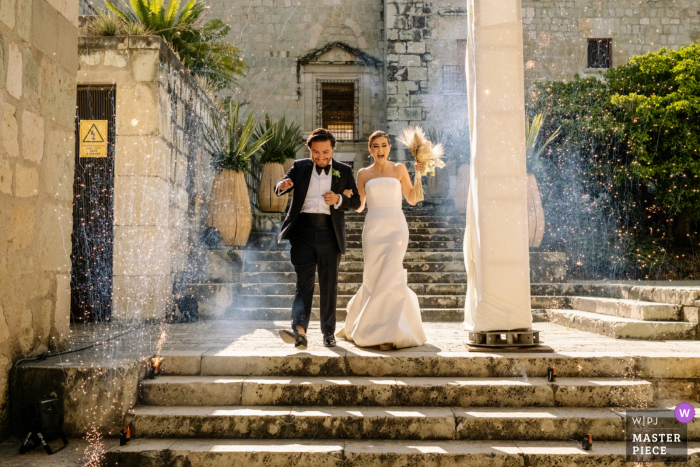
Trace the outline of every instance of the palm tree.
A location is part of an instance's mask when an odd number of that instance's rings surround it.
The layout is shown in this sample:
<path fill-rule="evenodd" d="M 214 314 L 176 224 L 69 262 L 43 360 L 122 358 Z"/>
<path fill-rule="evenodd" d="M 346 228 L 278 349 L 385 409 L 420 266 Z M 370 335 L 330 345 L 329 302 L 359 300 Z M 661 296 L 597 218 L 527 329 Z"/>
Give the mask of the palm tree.
<path fill-rule="evenodd" d="M 114 12 L 127 24 L 142 24 L 145 29 L 164 38 L 178 55 L 184 66 L 194 74 L 204 76 L 214 84 L 218 90 L 235 84 L 236 75 L 242 75 L 246 64 L 240 59 L 240 50 L 224 40 L 231 27 L 217 19 L 208 21 L 201 26 L 195 25 L 206 8 L 203 0 L 189 0 L 180 8 L 181 0 L 170 0 L 166 8 L 163 0 L 127 0 L 119 0 L 120 8 L 109 0 L 105 0 L 107 7 Z"/>

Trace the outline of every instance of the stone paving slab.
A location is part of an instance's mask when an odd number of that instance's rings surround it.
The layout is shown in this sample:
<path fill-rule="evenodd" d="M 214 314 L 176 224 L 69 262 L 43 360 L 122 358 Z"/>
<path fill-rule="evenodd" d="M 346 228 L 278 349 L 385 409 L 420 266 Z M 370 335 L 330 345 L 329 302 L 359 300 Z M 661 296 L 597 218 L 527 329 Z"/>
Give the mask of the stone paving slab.
<path fill-rule="evenodd" d="M 696 340 L 698 331 L 697 325 L 688 322 L 672 321 L 647 321 L 583 311 L 573 310 L 547 309 L 546 312 L 550 322 L 619 339 L 664 340 Z"/>
<path fill-rule="evenodd" d="M 288 406 L 196 407 L 186 406 L 174 407 L 138 406 L 130 411 L 127 421 L 135 437 L 162 438 L 187 438 L 294 439 L 400 439 L 529 440 L 566 440 L 577 436 L 584 432 L 592 434 L 595 440 L 624 440 L 624 409 L 598 408 L 543 408 L 525 407 L 521 408 L 403 407 L 298 407 Z M 697 432 L 689 433 L 690 439 L 700 439 Z"/>
<path fill-rule="evenodd" d="M 92 444 L 82 439 L 69 439 L 69 448 L 48 457 L 44 452 L 34 451 L 22 456 L 17 453 L 20 443 L 15 437 L 0 444 L 0 464 L 4 467 L 64 467 L 85 466 L 90 458 L 88 454 L 98 451 L 106 451 L 105 466 L 119 465 L 125 467 L 148 467 L 163 466 L 163 461 L 170 460 L 176 462 L 197 461 L 189 465 L 205 465 L 212 467 L 238 465 L 266 467 L 271 466 L 293 467 L 301 465 L 316 466 L 331 465 L 335 466 L 388 465 L 390 457 L 396 461 L 393 465 L 427 465 L 454 466 L 477 465 L 492 466 L 496 465 L 546 467 L 556 466 L 587 467 L 607 466 L 624 467 L 624 442 L 595 441 L 592 451 L 582 451 L 574 441 L 482 441 L 478 442 L 450 441 L 376 441 L 320 440 L 311 442 L 302 440 L 232 440 L 220 439 L 198 440 L 168 439 L 135 439 L 126 446 L 119 446 L 117 439 L 104 439 Z M 690 442 L 689 447 L 689 463 L 673 465 L 680 467 L 700 467 L 700 442 Z M 340 462 L 344 457 L 348 462 Z"/>
<path fill-rule="evenodd" d="M 511 378 L 379 377 L 340 377 L 316 376 L 310 377 L 250 376 L 245 378 L 208 376 L 163 376 L 150 380 L 144 380 L 141 385 L 141 403 L 156 406 L 224 406 L 228 405 L 261 406 L 295 405 L 308 406 L 416 406 L 439 407 L 457 406 L 462 407 L 606 407 L 610 406 L 641 407 L 653 406 L 655 402 L 654 386 L 647 381 L 612 378 L 587 379 L 581 378 L 559 378 L 551 384 L 544 378 Z"/>
<path fill-rule="evenodd" d="M 171 439 L 167 440 L 136 440 L 124 447 L 115 447 L 108 452 L 107 465 L 114 465 L 118 459 L 120 466 L 155 466 L 157 458 L 170 460 L 177 465 L 204 465 L 212 467 L 236 465 L 255 466 L 359 466 L 404 466 L 409 465 L 457 467 L 467 466 L 502 467 L 520 466 L 543 467 L 591 467 L 603 465 L 617 467 L 625 467 L 625 442 L 595 442 L 592 450 L 584 451 L 573 441 L 478 441 L 466 443 L 462 441 L 366 441 L 322 440 L 311 442 L 300 440 L 181 440 Z M 700 466 L 700 443 L 691 443 L 689 447 L 689 462 L 685 464 L 673 464 L 681 467 Z"/>

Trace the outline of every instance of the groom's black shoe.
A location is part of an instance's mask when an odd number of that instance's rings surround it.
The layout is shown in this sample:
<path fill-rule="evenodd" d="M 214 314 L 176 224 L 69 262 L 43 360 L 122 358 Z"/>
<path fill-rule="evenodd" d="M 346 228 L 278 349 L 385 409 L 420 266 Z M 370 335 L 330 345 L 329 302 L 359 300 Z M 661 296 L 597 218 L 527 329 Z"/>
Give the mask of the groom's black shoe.
<path fill-rule="evenodd" d="M 296 349 L 301 350 L 307 350 L 308 342 L 306 336 L 298 333 L 297 331 L 285 330 L 279 330 L 279 334 L 284 342 L 290 344 L 294 344 Z"/>
<path fill-rule="evenodd" d="M 327 347 L 334 347 L 336 344 L 336 340 L 333 333 L 329 333 L 324 335 L 324 340 L 323 338 L 324 346 Z"/>

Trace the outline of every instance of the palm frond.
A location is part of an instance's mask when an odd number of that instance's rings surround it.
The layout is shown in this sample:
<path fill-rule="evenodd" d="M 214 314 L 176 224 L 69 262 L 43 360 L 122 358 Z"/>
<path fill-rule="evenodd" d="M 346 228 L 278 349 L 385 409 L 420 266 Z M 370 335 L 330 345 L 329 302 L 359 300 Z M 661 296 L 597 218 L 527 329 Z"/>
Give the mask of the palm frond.
<path fill-rule="evenodd" d="M 124 8 L 124 12 L 110 1 L 109 0 L 105 0 L 105 4 L 110 10 L 116 14 L 124 21 L 133 22 L 139 20 L 133 13 L 128 4 L 125 3 L 125 0 L 119 0 Z"/>
<path fill-rule="evenodd" d="M 558 127 L 536 153 L 534 151 L 546 116 L 543 111 L 535 116 L 531 123 L 526 117 L 526 156 L 529 158 L 534 156 L 535 158 L 539 157 L 544 150 L 560 133 L 561 127 Z"/>
<path fill-rule="evenodd" d="M 180 5 L 180 0 L 170 0 L 170 2 L 164 18 L 164 22 L 170 27 L 174 26 L 176 14 Z"/>

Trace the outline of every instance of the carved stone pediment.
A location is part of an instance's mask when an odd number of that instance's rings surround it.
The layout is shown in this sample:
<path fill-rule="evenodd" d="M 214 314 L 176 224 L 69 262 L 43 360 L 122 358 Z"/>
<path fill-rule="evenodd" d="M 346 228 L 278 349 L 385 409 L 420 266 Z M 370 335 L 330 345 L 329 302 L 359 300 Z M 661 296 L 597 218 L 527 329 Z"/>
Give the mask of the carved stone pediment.
<path fill-rule="evenodd" d="M 341 42 L 333 42 L 312 51 L 297 60 L 300 65 L 314 64 L 343 65 L 356 65 L 373 66 L 377 67 L 381 65 L 382 61 L 358 49 Z"/>

